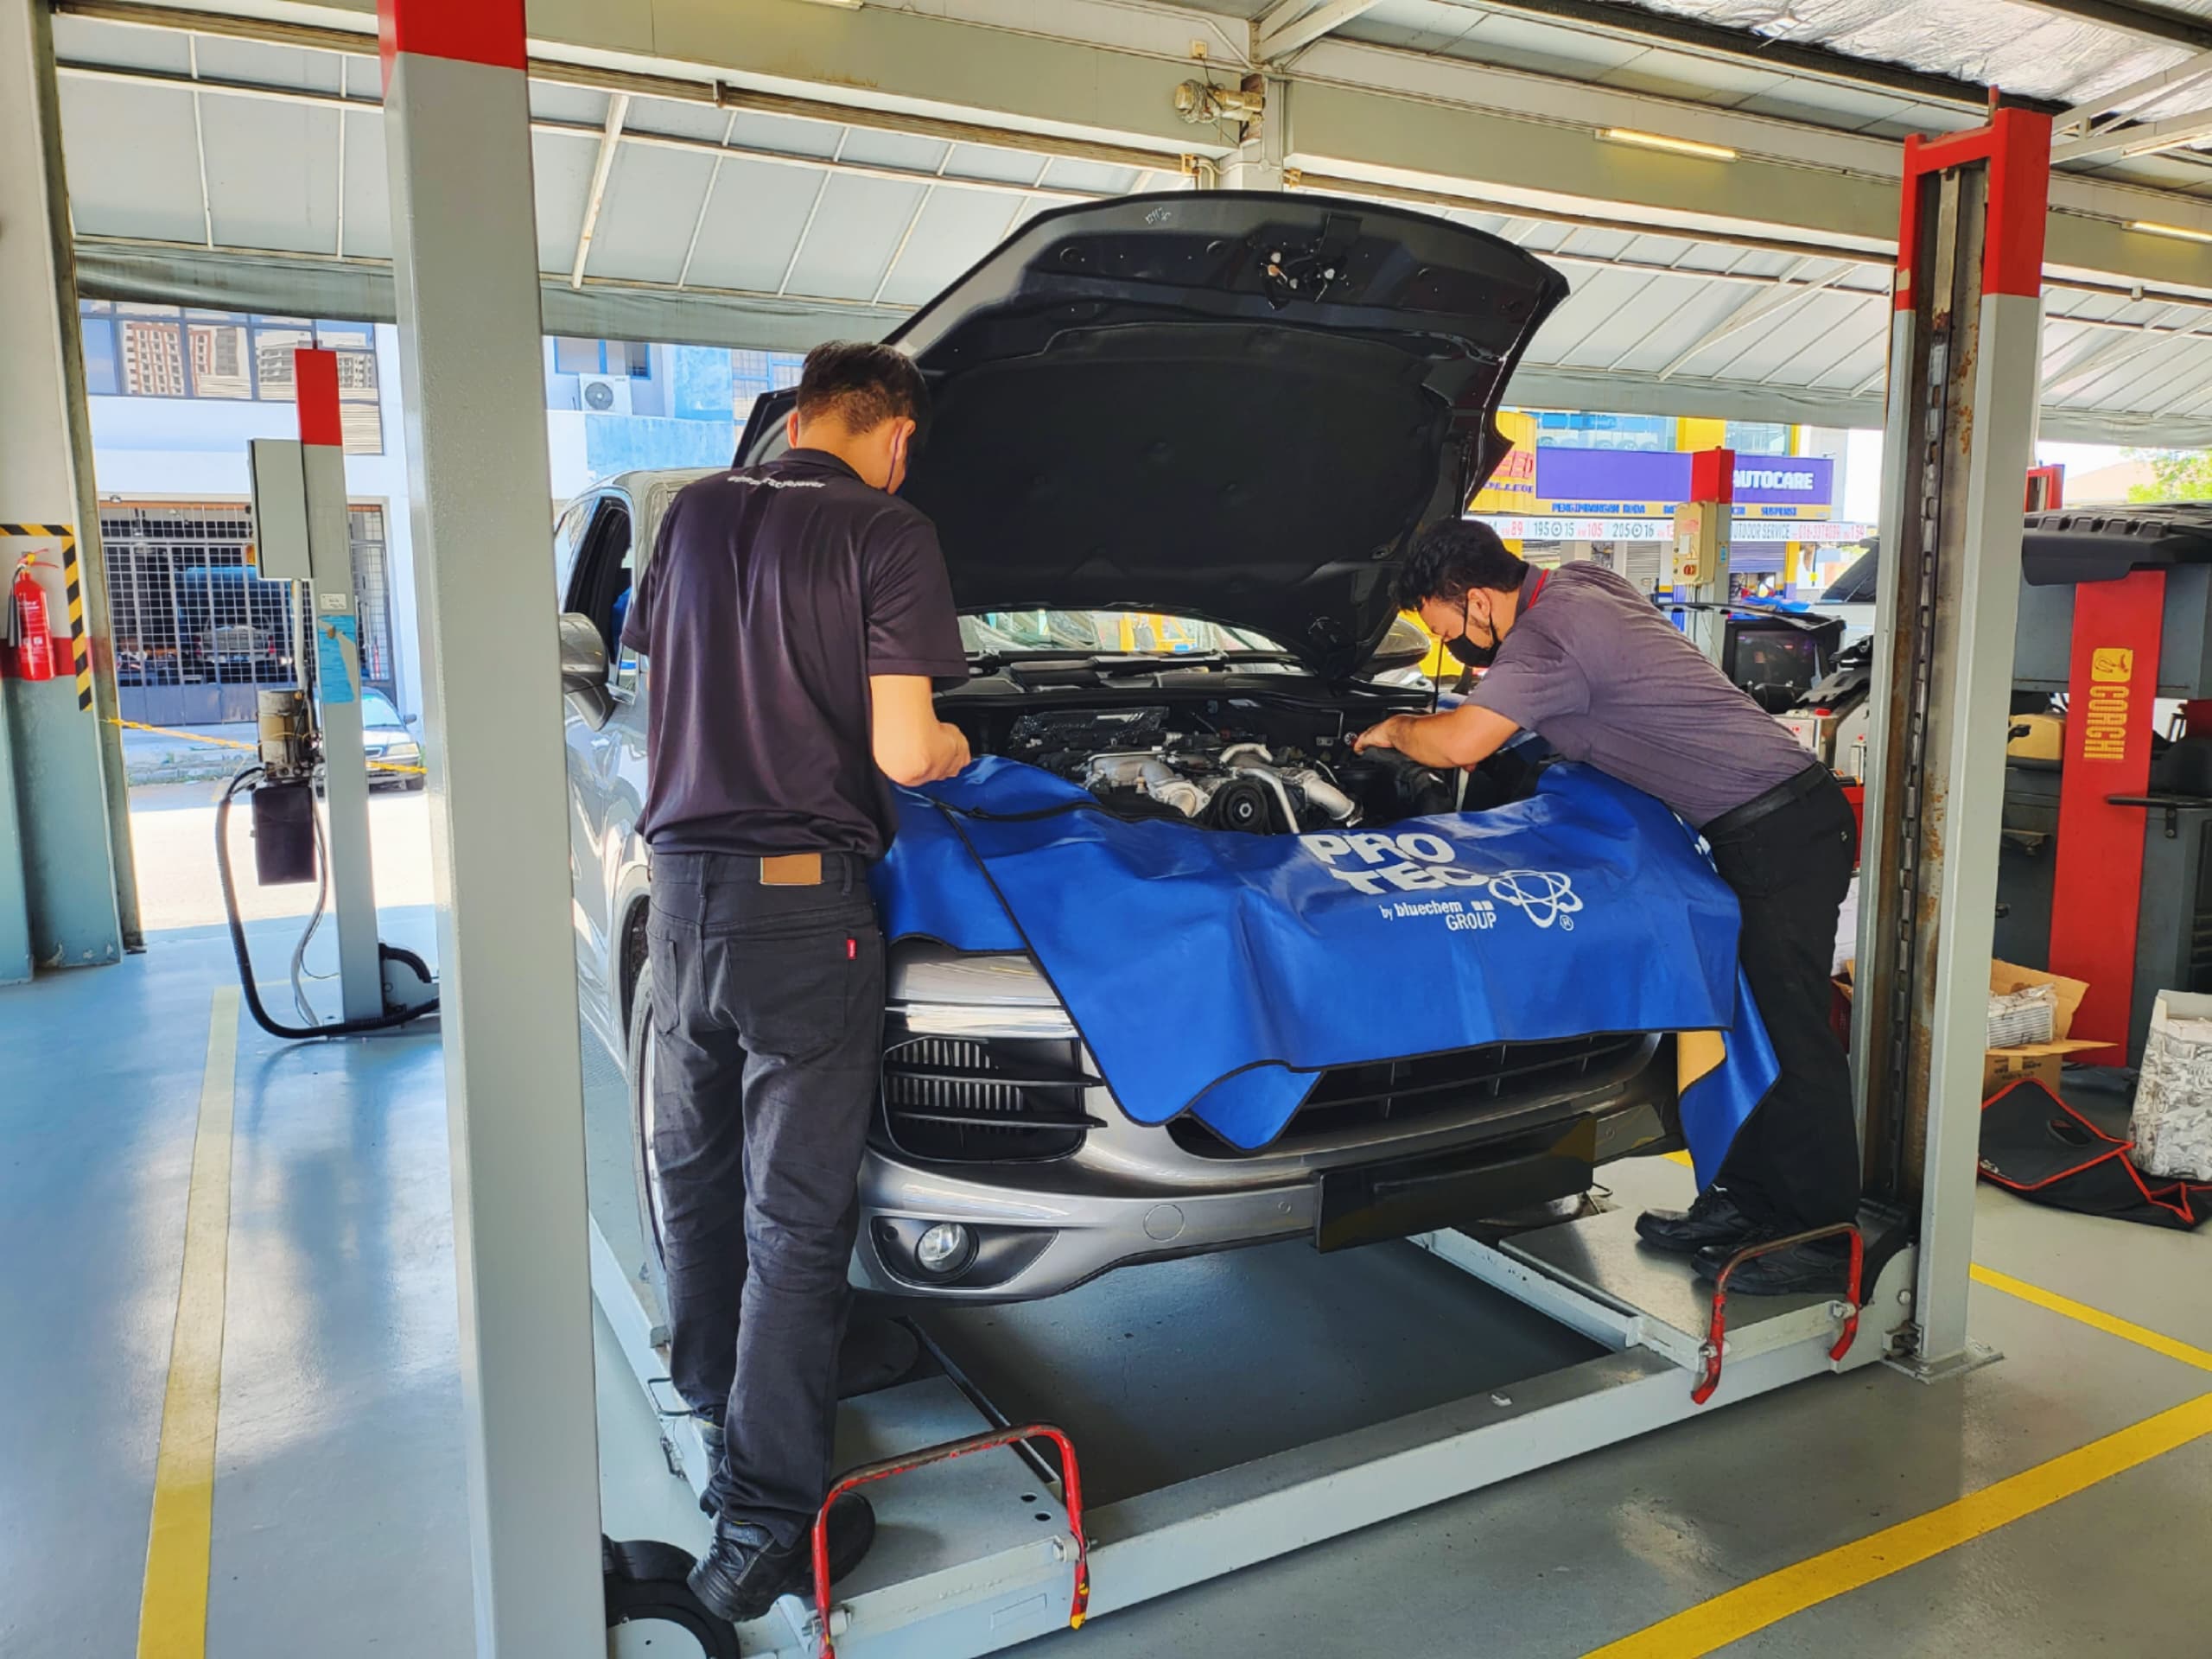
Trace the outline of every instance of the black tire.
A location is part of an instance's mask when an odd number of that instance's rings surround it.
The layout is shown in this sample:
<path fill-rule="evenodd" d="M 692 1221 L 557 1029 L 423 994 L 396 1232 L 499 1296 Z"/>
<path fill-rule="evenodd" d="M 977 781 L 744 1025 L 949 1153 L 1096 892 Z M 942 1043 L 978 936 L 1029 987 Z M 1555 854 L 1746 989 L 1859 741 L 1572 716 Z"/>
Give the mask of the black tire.
<path fill-rule="evenodd" d="M 690 1590 L 685 1580 L 696 1560 L 677 1547 L 656 1541 L 616 1541 L 602 1537 L 602 1578 L 610 1653 L 626 1649 L 618 1633 L 625 1625 L 638 1625 L 643 1639 L 637 1646 L 681 1653 L 686 1645 L 675 1633 L 689 1637 L 690 1649 L 706 1659 L 740 1659 L 741 1649 L 734 1629 L 708 1610 Z"/>
<path fill-rule="evenodd" d="M 427 779 L 425 775 L 411 774 L 405 777 L 402 785 L 404 790 L 410 792 L 419 792 L 426 787 Z"/>
<path fill-rule="evenodd" d="M 667 1287 L 662 1252 L 660 1212 L 652 1151 L 652 972 L 649 963 L 640 965 L 630 1003 L 629 1027 L 626 1035 L 625 1070 L 629 1099 L 632 1171 L 644 1259 L 640 1264 L 641 1278 L 650 1286 L 664 1314 L 667 1306 Z"/>

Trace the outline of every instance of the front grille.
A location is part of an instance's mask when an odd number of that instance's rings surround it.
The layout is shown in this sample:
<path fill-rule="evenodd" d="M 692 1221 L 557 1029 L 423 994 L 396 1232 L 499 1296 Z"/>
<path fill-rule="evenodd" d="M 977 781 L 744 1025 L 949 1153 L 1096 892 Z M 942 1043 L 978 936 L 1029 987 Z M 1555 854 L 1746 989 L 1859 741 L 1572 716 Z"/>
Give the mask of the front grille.
<path fill-rule="evenodd" d="M 1074 1042 L 1054 1039 L 973 1039 L 931 1036 L 895 1042 L 884 1055 L 880 1093 L 882 1131 L 893 1150 L 918 1160 L 963 1162 L 1034 1161 L 1064 1157 L 1079 1149 L 1089 1129 L 1103 1126 L 1084 1111 L 1085 1090 L 1103 1085 L 1082 1066 Z"/>
<path fill-rule="evenodd" d="M 1581 1087 L 1601 1088 L 1628 1074 L 1652 1040 L 1641 1033 L 1533 1042 L 1496 1044 L 1423 1058 L 1336 1067 L 1325 1071 L 1285 1131 L 1267 1150 L 1272 1154 L 1361 1130 L 1412 1128 L 1494 1103 L 1505 1107 L 1539 1095 Z M 1242 1156 L 1187 1115 L 1169 1126 L 1184 1149 L 1208 1156 Z"/>

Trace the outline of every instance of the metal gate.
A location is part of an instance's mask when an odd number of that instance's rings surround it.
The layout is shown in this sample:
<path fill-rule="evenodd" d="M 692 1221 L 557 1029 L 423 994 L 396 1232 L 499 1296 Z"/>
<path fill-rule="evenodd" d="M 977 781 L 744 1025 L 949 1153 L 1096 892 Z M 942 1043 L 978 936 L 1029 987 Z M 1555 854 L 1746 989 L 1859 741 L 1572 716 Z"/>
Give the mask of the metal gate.
<path fill-rule="evenodd" d="M 124 718 L 158 725 L 208 725 L 253 720 L 257 689 L 297 683 L 297 620 L 292 583 L 261 578 L 248 555 L 253 534 L 250 507 L 239 503 L 175 504 L 107 504 L 101 512 L 120 710 Z M 391 695 L 395 682 L 384 512 L 379 506 L 354 505 L 349 513 L 364 682 Z"/>

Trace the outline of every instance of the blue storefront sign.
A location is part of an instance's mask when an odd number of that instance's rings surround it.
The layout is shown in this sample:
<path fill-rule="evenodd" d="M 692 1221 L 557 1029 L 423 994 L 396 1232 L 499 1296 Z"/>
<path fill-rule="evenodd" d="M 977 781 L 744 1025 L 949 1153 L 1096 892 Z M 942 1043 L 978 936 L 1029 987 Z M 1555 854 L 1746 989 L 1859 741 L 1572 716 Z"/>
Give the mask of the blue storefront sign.
<path fill-rule="evenodd" d="M 1533 512 L 1543 515 L 1620 518 L 1664 517 L 1688 497 L 1691 457 L 1687 452 L 1649 453 L 1544 447 L 1538 450 Z M 1739 518 L 1823 518 L 1832 511 L 1834 463 L 1830 458 L 1738 456 L 1734 478 L 1735 515 Z"/>

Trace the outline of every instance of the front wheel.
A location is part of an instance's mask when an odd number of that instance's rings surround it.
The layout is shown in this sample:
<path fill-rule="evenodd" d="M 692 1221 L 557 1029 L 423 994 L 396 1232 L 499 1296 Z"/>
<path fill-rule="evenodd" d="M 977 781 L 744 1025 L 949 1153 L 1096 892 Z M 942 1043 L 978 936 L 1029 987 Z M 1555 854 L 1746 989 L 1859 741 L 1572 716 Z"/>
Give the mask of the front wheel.
<path fill-rule="evenodd" d="M 661 1309 L 667 1308 L 667 1288 L 663 1251 L 663 1210 L 653 1137 L 654 1123 L 655 1045 L 652 1039 L 653 978 L 650 963 L 640 966 L 632 994 L 626 1055 L 631 1109 L 632 1168 L 644 1259 L 639 1270 L 642 1281 L 651 1286 Z"/>

